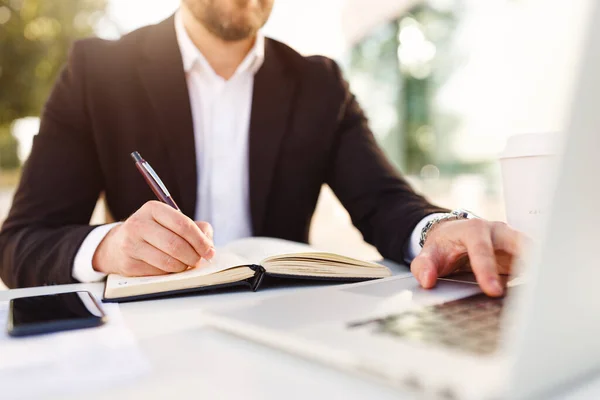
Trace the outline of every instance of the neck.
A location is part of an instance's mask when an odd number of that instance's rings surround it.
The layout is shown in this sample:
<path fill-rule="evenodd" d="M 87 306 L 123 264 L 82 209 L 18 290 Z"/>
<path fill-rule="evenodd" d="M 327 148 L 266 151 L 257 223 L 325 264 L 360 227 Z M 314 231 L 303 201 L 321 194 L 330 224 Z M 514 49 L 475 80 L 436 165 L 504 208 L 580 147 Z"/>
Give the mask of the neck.
<path fill-rule="evenodd" d="M 256 36 L 252 36 L 248 38 L 233 42 L 223 40 L 210 32 L 198 21 L 194 17 L 186 6 L 182 3 L 181 10 L 182 21 L 187 33 L 194 44 L 206 59 L 216 74 L 227 80 L 231 78 L 254 44 Z"/>

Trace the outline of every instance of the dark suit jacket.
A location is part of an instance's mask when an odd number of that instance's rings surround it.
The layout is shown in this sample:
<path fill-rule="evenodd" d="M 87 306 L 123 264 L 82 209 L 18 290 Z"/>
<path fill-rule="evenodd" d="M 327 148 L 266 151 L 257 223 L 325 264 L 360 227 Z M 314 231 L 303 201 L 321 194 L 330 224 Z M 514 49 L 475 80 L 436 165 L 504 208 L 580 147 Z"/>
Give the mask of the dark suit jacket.
<path fill-rule="evenodd" d="M 185 214 L 194 217 L 197 183 L 193 127 L 186 81 L 172 17 L 158 25 L 142 28 L 116 41 L 89 39 L 76 42 L 44 109 L 39 133 L 36 137 L 9 215 L 0 232 L 1 278 L 10 287 L 73 283 L 71 271 L 75 255 L 84 238 L 94 227 L 88 224 L 99 195 L 104 191 L 111 214 L 118 220 L 124 220 L 154 196 L 132 163 L 129 154 L 136 149 L 152 164 Z M 375 245 L 384 257 L 401 261 L 407 240 L 416 224 L 427 214 L 439 211 L 414 192 L 387 160 L 376 143 L 363 114 L 336 64 L 325 57 L 303 57 L 282 43 L 267 39 L 265 45 L 265 62 L 255 77 L 250 127 L 249 160 L 250 208 L 254 235 L 275 237 L 306 242 L 312 217 L 321 187 L 325 182 L 332 188 L 367 241 Z"/>

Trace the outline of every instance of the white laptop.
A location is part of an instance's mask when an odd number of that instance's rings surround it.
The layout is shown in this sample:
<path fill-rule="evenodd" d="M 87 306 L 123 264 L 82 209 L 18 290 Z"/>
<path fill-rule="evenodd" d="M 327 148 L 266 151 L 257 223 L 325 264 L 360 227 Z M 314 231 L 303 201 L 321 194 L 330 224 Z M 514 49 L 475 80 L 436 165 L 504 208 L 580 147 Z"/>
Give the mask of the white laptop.
<path fill-rule="evenodd" d="M 422 290 L 413 277 L 402 276 L 350 285 L 314 289 L 276 297 L 270 297 L 243 307 L 212 313 L 210 320 L 217 328 L 341 368 L 370 376 L 396 386 L 417 392 L 427 398 L 456 399 L 531 399 L 559 393 L 582 379 L 600 374 L 600 177 L 600 24 L 592 23 L 588 34 L 569 127 L 552 207 L 542 246 L 523 262 L 528 274 L 528 284 L 510 287 L 505 299 L 490 299 L 483 295 L 475 284 L 448 279 L 440 281 L 434 290 Z M 596 3 L 592 22 L 600 21 L 600 3 Z"/>

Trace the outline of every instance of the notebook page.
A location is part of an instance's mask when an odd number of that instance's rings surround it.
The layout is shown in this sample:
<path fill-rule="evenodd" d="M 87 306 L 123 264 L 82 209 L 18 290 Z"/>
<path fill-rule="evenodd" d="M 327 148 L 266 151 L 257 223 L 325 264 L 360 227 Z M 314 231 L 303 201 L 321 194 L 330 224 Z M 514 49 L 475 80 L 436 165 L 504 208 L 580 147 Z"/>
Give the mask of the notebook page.
<path fill-rule="evenodd" d="M 221 251 L 225 251 L 229 253 L 234 253 L 243 258 L 249 260 L 252 264 L 256 264 L 260 265 L 263 260 L 269 257 L 283 254 L 306 253 L 318 253 L 318 251 L 306 244 L 288 241 L 281 239 L 261 237 L 253 237 L 251 238 L 246 238 L 234 241 L 225 246 L 221 247 L 221 250 L 217 249 L 217 252 Z"/>
<path fill-rule="evenodd" d="M 189 269 L 183 272 L 157 276 L 131 277 L 125 277 L 120 275 L 114 274 L 109 275 L 107 282 L 107 287 L 120 286 L 118 287 L 153 284 L 164 282 L 189 279 L 193 277 L 209 275 L 235 267 L 249 264 L 248 260 L 233 253 L 217 250 L 214 258 L 209 262 L 203 258 L 199 267 Z"/>

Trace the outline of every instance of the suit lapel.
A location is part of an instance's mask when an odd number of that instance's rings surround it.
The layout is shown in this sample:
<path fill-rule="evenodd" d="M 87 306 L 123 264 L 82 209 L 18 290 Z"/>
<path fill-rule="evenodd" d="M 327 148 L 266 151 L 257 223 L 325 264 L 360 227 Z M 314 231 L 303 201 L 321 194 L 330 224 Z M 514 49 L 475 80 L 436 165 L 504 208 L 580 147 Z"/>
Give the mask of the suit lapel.
<path fill-rule="evenodd" d="M 265 42 L 265 61 L 255 76 L 252 103 L 249 144 L 249 166 L 250 208 L 254 235 L 262 235 L 268 198 L 272 185 L 273 178 L 282 141 L 284 135 L 289 128 L 290 114 L 294 98 L 296 83 L 294 79 L 285 68 L 283 61 L 275 54 L 272 42 L 268 38 Z"/>
<path fill-rule="evenodd" d="M 143 47 L 144 55 L 139 65 L 139 74 L 152 104 L 155 115 L 148 118 L 156 118 L 159 124 L 160 136 L 168 162 L 172 167 L 172 172 L 175 177 L 176 188 L 169 187 L 175 200 L 183 212 L 190 217 L 194 218 L 197 188 L 197 178 L 193 123 L 187 84 L 174 26 L 174 16 L 153 27 L 149 32 Z"/>

